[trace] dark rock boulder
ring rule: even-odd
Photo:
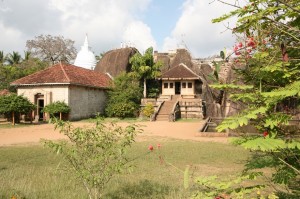
[[[106,52],[97,64],[94,70],[97,71],[104,73],[108,73],[112,76],[115,77],[121,73],[124,72],[129,72],[131,68],[130,64],[129,63],[130,58],[136,53],[139,51],[135,48],[127,47],[128,48],[124,48],[112,50]]]

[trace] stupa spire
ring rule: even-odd
[[[96,59],[94,54],[89,46],[88,41],[88,36],[86,32],[86,34],[84,43],[81,47],[81,50],[79,51],[75,60],[74,65],[85,68],[89,69],[93,69],[95,67],[96,63]]]

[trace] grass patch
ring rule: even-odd
[[[193,183],[192,177],[190,180],[191,190],[184,190],[183,185],[183,173],[179,170],[184,170],[187,165],[191,165],[190,170],[193,177],[201,175],[217,175],[224,176],[234,174],[242,170],[245,161],[249,155],[247,151],[239,147],[220,143],[198,142],[161,139],[157,138],[150,138],[147,141],[135,143],[129,151],[129,156],[134,166],[131,171],[117,176],[110,181],[106,188],[104,198],[116,199],[137,198],[187,198],[190,196]],[[0,147],[0,198],[9,198],[16,194],[20,198],[41,198],[45,199],[56,198],[72,199],[77,198],[87,198],[86,193],[80,183],[72,174],[65,170],[64,163],[60,155],[56,155],[41,146],[26,146],[22,147]],[[155,150],[151,152],[147,149],[150,144],[154,146]],[[161,146],[159,149],[155,146],[159,143]],[[163,163],[159,156],[163,157]]]

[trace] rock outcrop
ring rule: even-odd
[[[136,53],[139,51],[135,48],[128,47],[126,48],[122,48],[113,50],[106,52],[97,64],[94,70],[97,71],[104,73],[109,73],[111,76],[115,77],[118,75],[123,72],[129,72],[131,68],[130,64],[129,63],[130,58]]]

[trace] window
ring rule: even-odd
[[[182,88],[186,88],[186,83],[184,83],[186,82],[182,83]]]
[[[168,88],[168,83],[164,83],[164,88]]]
[[[188,88],[192,88],[192,83],[188,83]]]
[[[173,88],[173,83],[170,83],[170,88]]]

